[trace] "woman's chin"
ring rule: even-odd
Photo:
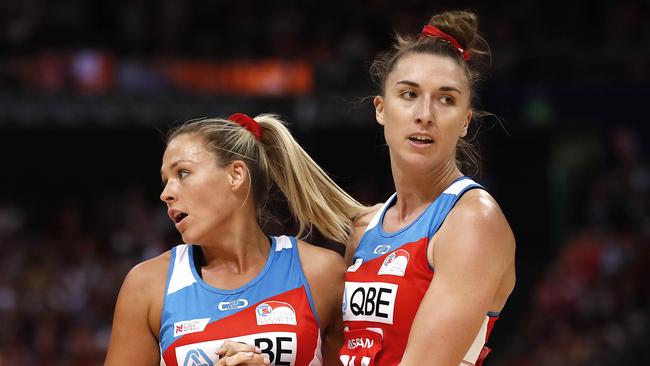
[[[198,236],[196,232],[189,232],[187,231],[183,233],[182,232],[181,237],[184,243],[188,244],[199,245],[203,245],[207,242],[209,242],[209,235],[199,235]]]
[[[187,230],[182,233],[181,234],[182,241],[187,244],[196,244],[197,242],[197,238],[190,233],[189,234]]]

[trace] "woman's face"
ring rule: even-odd
[[[430,54],[412,53],[404,56],[398,61],[386,79],[384,95],[375,97],[376,119],[384,128],[385,138],[389,147],[392,163],[411,167],[417,169],[431,169],[449,163],[455,164],[455,150],[458,138],[465,136],[472,114],[470,107],[470,86],[462,68],[451,58]]]
[[[203,140],[198,134],[183,134],[174,138],[168,145],[163,156],[161,172],[164,187],[160,199],[168,205],[168,213],[186,243],[202,244],[211,237],[218,235],[223,224],[237,207],[241,206],[233,192],[232,177],[232,168],[220,166],[214,154],[207,150]]]

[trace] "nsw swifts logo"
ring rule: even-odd
[[[410,255],[406,250],[400,249],[392,253],[387,256],[384,261],[378,272],[378,275],[385,275],[404,276],[409,261]]]
[[[257,325],[283,324],[290,325],[297,325],[295,311],[291,305],[287,303],[278,301],[266,301],[257,306],[255,311],[256,315]]]

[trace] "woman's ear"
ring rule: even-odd
[[[229,183],[231,186],[231,190],[235,191],[239,190],[246,181],[248,176],[248,169],[246,165],[243,161],[239,160],[234,160],[229,166],[228,171],[228,175]]]
[[[376,115],[376,120],[379,124],[383,126],[384,124],[384,114],[383,101],[383,97],[379,95],[374,97],[373,103],[375,107]]]
[[[467,113],[466,117],[463,124],[461,132],[460,137],[464,137],[467,135],[468,127],[472,120],[473,111],[470,108]]]

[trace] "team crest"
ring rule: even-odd
[[[400,249],[392,253],[386,257],[378,272],[378,275],[387,275],[404,276],[408,263],[410,255],[406,250]]]
[[[292,325],[297,325],[295,311],[291,305],[287,303],[278,301],[266,301],[257,306],[255,311],[256,315],[257,325],[283,324]]]

